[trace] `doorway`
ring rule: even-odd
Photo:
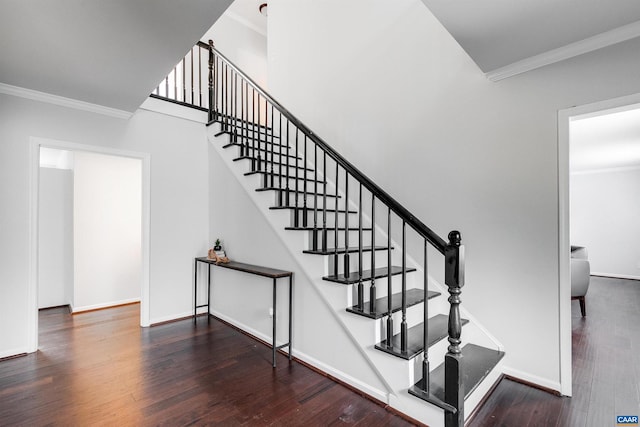
[[[73,246],[71,260],[58,253],[56,260],[67,264],[66,268],[57,266],[60,279],[69,278],[69,263],[72,269],[71,280],[74,286],[67,286],[65,290],[58,284],[57,296],[49,294],[44,297],[65,301],[61,305],[69,304],[73,312],[77,312],[140,301],[140,326],[149,326],[149,246],[150,158],[148,154],[32,137],[30,159],[31,178],[30,183],[30,264],[29,301],[32,312],[29,317],[30,351],[36,351],[38,346],[38,313],[41,285],[47,285],[50,277],[39,277],[50,273],[45,269],[52,267],[46,247],[46,239],[51,237],[51,229],[39,229],[42,223],[40,203],[52,203],[51,197],[41,200],[41,173],[49,178],[57,176],[49,170],[42,172],[40,166],[41,152],[46,153],[71,153],[62,157],[72,158],[74,180],[64,176],[59,180],[68,187],[58,192],[66,197],[66,208],[68,211],[69,193],[73,196],[73,230],[72,234]],[[124,207],[127,203],[132,206],[133,210]],[[128,233],[119,232],[128,228]]]
[[[572,396],[572,369],[571,296],[570,258],[571,236],[571,200],[570,196],[571,152],[570,146],[571,138],[571,126],[572,122],[602,115],[619,113],[640,108],[640,93],[627,96],[593,103],[558,111],[558,178],[559,234],[558,238],[559,262],[559,303],[560,325],[560,365],[561,391],[563,395]]]

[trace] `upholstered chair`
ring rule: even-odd
[[[585,297],[589,287],[590,281],[590,264],[588,260],[588,253],[586,247],[576,246],[571,246],[571,300],[579,299],[582,317],[586,316],[586,308]]]

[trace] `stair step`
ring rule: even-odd
[[[484,347],[473,344],[467,344],[462,349],[462,355],[463,359],[462,368],[462,378],[465,395],[465,399],[469,396],[499,362],[505,353],[501,351],[489,349]],[[444,363],[442,363],[430,373],[430,393],[423,392],[423,379],[419,380],[415,385],[409,388],[409,393],[417,397],[439,406],[444,409],[450,408],[444,401]]]
[[[291,193],[305,194],[304,190],[298,190],[296,191],[293,187],[288,190],[286,188],[272,187],[262,187],[254,190],[258,192],[267,191],[280,191],[285,192],[287,191]],[[323,193],[317,193],[306,191],[307,196],[313,196],[315,195],[319,196],[323,196]],[[326,198],[342,198],[342,196],[333,194],[326,194]],[[294,208],[293,206],[288,208]],[[293,195],[289,197],[294,197]]]
[[[273,210],[279,210],[290,209],[294,210],[296,209],[302,211],[304,208],[301,206],[296,207],[294,206],[273,206],[268,209]],[[329,213],[335,213],[336,211],[336,210],[334,208],[325,210]],[[315,208],[307,206],[307,211],[312,212],[313,212]],[[339,214],[341,213],[345,213],[347,212],[343,209],[338,209],[337,211]],[[354,214],[358,212],[355,210],[349,210],[349,212],[347,213]],[[318,208],[317,210],[318,212],[322,212],[322,208]],[[334,229],[331,227],[327,227],[327,229]],[[310,228],[313,230],[313,227]],[[315,228],[318,229],[320,228]]]
[[[359,252],[359,247],[350,247],[346,249],[344,248],[328,248],[325,250],[320,249],[316,250],[305,250],[302,252],[308,254],[323,255],[332,255],[336,253],[340,254],[349,253]],[[379,251],[387,250],[387,246],[376,246],[373,250]],[[371,246],[363,246],[363,252],[368,252],[373,251]],[[393,247],[390,249],[394,249]]]
[[[308,231],[315,231],[313,230],[324,231],[322,230],[334,231],[336,227],[317,227],[309,226],[305,227],[303,226],[297,227],[289,226],[284,228],[285,230]],[[357,231],[360,229],[357,227],[349,227],[349,231]],[[372,228],[363,227],[362,230],[368,232],[372,231]],[[338,227],[338,231],[345,231],[345,227]],[[325,278],[326,281],[330,279]]]
[[[227,148],[235,146],[235,147],[239,147],[242,145],[238,143],[231,142],[224,145],[223,148]],[[283,152],[282,157],[294,158],[295,159],[296,158],[302,161],[301,157],[290,154],[286,154],[284,153]],[[261,147],[254,150],[258,151],[271,153],[271,150],[269,150]],[[264,158],[260,158],[261,162],[264,162],[265,160]]]
[[[266,130],[272,131],[273,130],[271,126],[267,126],[237,117],[229,115],[225,115],[220,112],[216,111],[217,116],[216,120],[213,120],[209,123],[221,123],[224,119],[228,119],[230,123],[229,124],[230,127],[240,127],[231,125],[235,120],[235,123],[242,123],[248,126],[251,126],[252,130],[254,127],[259,129],[263,132]]]
[[[387,353],[407,360],[411,359],[423,351],[423,322],[408,329],[407,344],[407,350],[404,352],[401,351],[401,334],[399,333],[393,336],[391,342],[392,346],[388,347],[386,339],[375,345],[375,348]],[[448,336],[448,315],[439,314],[429,319],[428,325],[429,329],[429,339],[428,346],[430,347],[442,339]],[[462,318],[462,324],[466,325],[469,321]]]
[[[348,312],[373,319],[380,319],[388,314],[388,299],[386,296],[381,298],[376,298],[374,309],[372,312],[369,302],[365,302],[363,311],[361,310],[355,305],[347,309]],[[424,293],[423,289],[409,289],[406,296],[407,308],[421,303],[424,301]],[[402,310],[402,292],[392,294],[392,313]],[[440,295],[440,292],[428,291],[428,299],[436,297]]]
[[[266,171],[260,170],[258,171],[252,171],[244,173],[245,176],[255,175],[256,174],[271,175],[275,178],[282,176],[283,178],[287,178],[286,174],[280,174],[276,172]],[[289,175],[288,179],[297,179],[302,181],[306,181],[312,183],[325,184],[325,181],[319,180],[315,180],[312,178],[301,176],[296,177],[294,173],[294,175]]]
[[[301,166],[297,166],[289,164],[277,162],[278,161],[272,162],[269,160],[262,159],[263,162],[267,164],[272,164],[275,166],[281,166],[284,170],[287,166],[291,169],[295,169],[308,171],[313,172],[313,169],[307,167]],[[233,158],[234,163],[235,161],[246,160],[253,160],[254,158],[250,156],[241,156],[234,159]],[[294,176],[295,175],[295,171],[293,171]],[[291,176],[291,171],[290,174]]]
[[[359,282],[359,272],[351,272],[346,278],[344,275],[331,275],[323,277],[324,280],[342,284],[353,284]],[[373,278],[377,279],[382,278],[386,278],[388,275],[388,269],[385,265],[385,267],[376,268],[373,274]],[[372,270],[364,270],[362,280],[364,281],[368,281],[372,279]],[[398,275],[402,273],[402,267],[398,266],[391,266],[391,275]],[[407,268],[407,272],[413,272],[417,270],[414,268]]]

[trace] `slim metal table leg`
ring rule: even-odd
[[[292,360],[292,326],[293,322],[292,311],[292,275],[290,275],[289,278],[289,349],[288,347],[289,353],[289,360]]]
[[[276,310],[276,277],[273,280],[273,304],[272,330],[273,343],[272,348],[272,364],[275,369],[276,365]]]
[[[196,258],[194,261],[194,309],[193,322],[196,323],[197,311],[197,272],[198,262]]]
[[[208,324],[210,321],[210,309],[211,289],[211,265],[212,264],[208,263],[208,280],[207,301],[207,318]]]

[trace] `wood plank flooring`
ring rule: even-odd
[[[407,426],[411,424],[375,403],[294,361],[290,363],[283,355],[278,354],[278,368],[271,369],[271,349],[213,318],[210,324],[201,317],[195,327],[190,319],[144,329],[139,328],[139,306],[133,305],[71,316],[64,307],[40,312],[40,352],[0,362],[0,425],[124,426],[243,425],[314,426],[345,424],[365,426]]]
[[[573,398],[560,397],[505,379],[496,388],[485,404],[471,421],[467,427],[522,426],[595,427],[616,426],[616,415],[640,415],[640,281],[592,277],[586,300],[587,316],[582,318],[577,300],[572,303]]]

